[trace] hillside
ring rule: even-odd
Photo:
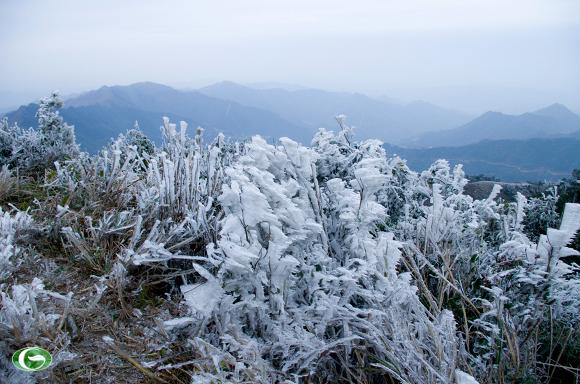
[[[580,139],[574,138],[554,138],[552,139],[506,140],[484,141],[474,144],[456,147],[414,148],[406,148],[390,145],[385,146],[389,154],[396,154],[407,160],[411,168],[422,169],[427,167],[437,159],[446,159],[455,164],[462,163],[467,174],[475,175],[479,174],[492,175],[503,181],[519,182],[524,181],[538,181],[542,180],[555,181],[568,176],[573,169],[580,167],[580,156],[577,151],[580,146]]]
[[[443,131],[426,133],[410,143],[415,146],[457,146],[475,143],[484,140],[526,139],[533,138],[551,137],[565,135],[580,131],[580,116],[575,114],[564,106],[560,104],[555,104],[539,110],[519,115],[511,115],[498,112],[487,112],[468,123],[457,128]]]

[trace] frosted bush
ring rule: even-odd
[[[79,155],[79,148],[75,140],[74,128],[65,123],[58,110],[64,105],[56,92],[48,97],[41,99],[37,113],[38,125],[37,129],[23,129],[15,125],[11,127],[5,118],[0,124],[0,165],[7,165],[20,168],[25,172],[37,172],[47,167],[51,167],[54,161],[74,158]]]
[[[558,198],[557,192],[554,187],[554,190],[544,194],[540,197],[535,197],[530,199],[525,206],[525,215],[522,223],[524,227],[522,231],[533,241],[538,241],[540,235],[546,233],[547,229],[558,225],[560,218],[556,210],[556,205]]]
[[[58,111],[64,104],[56,92],[49,96],[40,100],[39,107],[36,116],[38,120],[38,130],[41,136],[40,142],[43,159],[49,164],[57,160],[67,158],[73,158],[80,152],[75,140],[74,128],[65,123]]]
[[[22,250],[16,243],[18,237],[18,233],[26,230],[30,228],[32,224],[32,218],[25,212],[17,211],[12,215],[8,212],[4,212],[0,207],[0,282],[9,276],[11,270],[14,265],[19,263],[18,257]]]
[[[386,182],[386,162],[367,148],[378,147],[374,143],[352,151],[362,154],[352,164],[351,178],[329,180],[319,185],[315,162],[321,155],[284,138],[278,146],[269,145],[256,136],[245,148],[246,153],[225,171],[229,179],[219,199],[226,216],[220,221],[220,241],[208,246],[208,261],[199,260],[194,267],[199,274],[199,282],[181,287],[192,314],[201,320],[201,331],[205,339],[246,367],[264,364],[261,359],[266,357],[272,369],[288,373],[280,378],[302,377],[323,374],[338,379],[353,361],[355,351],[372,351],[378,361],[389,361],[375,367],[399,379],[411,382],[447,382],[453,379],[458,362],[455,324],[452,313],[443,311],[434,321],[420,302],[408,274],[398,274],[397,269],[401,255],[393,234],[381,231],[376,227],[386,219],[386,210],[377,201],[377,195]],[[425,352],[437,348],[437,355],[424,356]],[[216,377],[234,379],[216,372]]]

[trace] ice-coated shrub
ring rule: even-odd
[[[21,233],[26,230],[29,229],[32,224],[32,219],[26,212],[16,211],[13,215],[8,212],[4,212],[0,207],[0,283],[9,275],[14,263],[18,264],[19,262],[18,257],[22,249],[16,243],[19,231]]]
[[[155,152],[155,144],[140,130],[137,121],[134,128],[130,130],[124,135],[122,137],[126,145],[135,146],[139,154],[144,155],[144,154],[151,155]]]
[[[216,363],[213,378],[229,381],[249,379],[259,382],[318,376],[337,380],[348,375],[348,370],[358,365],[372,365],[375,375],[387,374],[394,378],[409,382],[451,382],[459,365],[454,316],[448,311],[442,311],[433,319],[420,301],[409,274],[397,272],[401,257],[400,246],[391,233],[379,229],[386,216],[386,209],[377,202],[377,196],[386,182],[386,160],[377,155],[378,146],[371,141],[349,151],[358,155],[351,162],[352,170],[340,171],[344,179],[333,178],[319,183],[316,164],[324,150],[317,152],[284,138],[275,147],[256,137],[245,146],[245,154],[224,171],[228,177],[219,200],[224,213],[217,243],[208,244],[207,259],[200,258],[194,265],[200,280],[181,287],[186,302],[199,322],[195,333],[218,349],[212,352],[229,359],[235,370],[226,372]],[[335,165],[319,163],[331,170]]]
[[[40,142],[41,148],[40,147],[42,159],[50,164],[55,161],[75,157],[80,152],[75,140],[74,128],[65,123],[58,110],[64,105],[57,92],[53,92],[50,96],[40,100],[39,107],[36,116],[38,120],[38,130],[41,136]]]
[[[43,172],[45,168],[50,168],[54,162],[74,158],[79,155],[79,148],[75,140],[74,127],[65,123],[58,111],[63,105],[58,93],[54,92],[48,97],[41,99],[37,113],[38,125],[36,129],[30,128],[24,129],[16,125],[10,125],[7,119],[3,119],[0,125],[0,164],[20,168],[22,173],[31,173]]]
[[[523,232],[531,239],[529,240],[537,241],[540,235],[546,233],[547,229],[555,227],[559,224],[560,217],[556,210],[556,206],[558,199],[557,191],[555,189],[548,193],[544,193],[541,197],[534,197],[530,198],[525,206],[525,215],[522,223],[523,225]]]

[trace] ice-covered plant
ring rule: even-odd
[[[391,233],[380,230],[386,218],[386,209],[377,202],[388,178],[388,165],[379,145],[369,142],[353,147],[343,134],[336,143],[330,134],[327,138],[331,149],[318,147],[316,153],[284,138],[277,146],[267,145],[260,137],[245,145],[245,154],[225,170],[228,180],[219,199],[225,216],[220,222],[221,231],[217,242],[208,246],[208,258],[195,259],[193,267],[199,275],[198,281],[181,287],[192,314],[202,321],[195,331],[232,359],[236,367],[260,366],[264,369],[279,370],[281,379],[323,376],[336,379],[351,377],[351,370],[370,365],[375,368],[367,376],[386,375],[408,382],[448,382],[453,380],[459,361],[453,316],[449,311],[440,311],[434,318],[419,300],[408,273],[399,274],[400,246]],[[338,141],[350,155],[350,170],[321,161],[327,150],[333,153]],[[215,377],[233,381],[235,372],[228,373],[216,366]],[[336,172],[343,178],[325,178],[319,175],[320,166],[327,177]]]
[[[32,218],[25,212],[17,211],[12,215],[8,212],[4,212],[0,207],[0,283],[9,275],[13,265],[19,263],[18,257],[21,251],[21,249],[16,242],[19,234],[29,229],[32,224]]]
[[[16,125],[10,126],[5,118],[0,124],[0,165],[7,165],[20,168],[23,173],[43,173],[45,167],[52,167],[53,162],[74,158],[79,155],[79,148],[75,140],[74,127],[65,123],[58,111],[64,104],[55,91],[48,97],[41,99],[37,113],[38,125],[37,129],[22,129]]]
[[[64,105],[57,92],[53,92],[50,96],[40,100],[39,107],[36,116],[38,120],[38,130],[41,136],[40,144],[44,160],[50,164],[54,161],[74,157],[80,152],[75,140],[74,128],[65,123],[58,110]]]
[[[32,345],[40,345],[53,351],[53,364],[47,371],[51,370],[60,362],[71,358],[75,356],[66,350],[70,342],[69,336],[62,328],[62,308],[69,304],[73,294],[63,295],[46,289],[42,280],[35,277],[29,284],[15,284],[8,288],[0,285],[0,336],[0,354],[4,360],[19,348]],[[5,380],[17,379],[19,383],[33,383],[46,381],[46,371],[39,375],[23,374],[18,374],[12,365],[2,364],[0,368],[0,379]]]
[[[531,241],[538,241],[540,235],[546,233],[547,229],[555,227],[559,224],[560,217],[556,210],[556,206],[558,199],[558,195],[555,187],[547,193],[543,193],[541,197],[533,197],[529,199],[525,207],[524,218],[522,223],[524,227],[522,232],[526,234]]]

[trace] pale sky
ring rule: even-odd
[[[514,113],[533,109],[559,101],[580,113],[580,0],[292,0],[211,0],[205,1],[101,0],[97,1],[33,0],[0,0],[0,110],[31,101],[56,88],[66,95],[104,86],[142,81],[154,81],[178,87],[197,87],[223,80],[245,83],[260,82],[282,82],[312,87],[384,95],[405,100],[422,99],[455,109],[476,113],[491,109]]]

